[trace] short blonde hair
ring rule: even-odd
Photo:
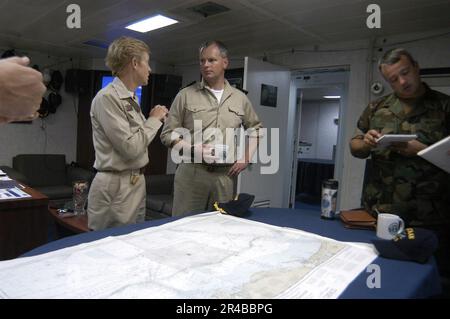
[[[150,55],[150,50],[147,44],[140,40],[134,38],[122,36],[114,41],[109,45],[107,55],[105,59],[106,64],[111,70],[113,75],[117,76],[122,69],[134,58],[138,59],[140,61],[142,54],[146,53]]]

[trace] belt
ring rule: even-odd
[[[120,171],[114,170],[97,170],[97,172],[105,173],[122,174],[126,173],[137,174],[141,175],[145,173],[145,167],[143,167],[139,169],[133,169]]]
[[[200,163],[196,165],[198,165],[203,168],[207,170],[209,172],[226,172],[230,169],[232,165],[215,165]]]

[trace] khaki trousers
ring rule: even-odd
[[[146,192],[145,179],[144,175],[140,175],[135,185],[131,184],[131,171],[123,172],[98,172],[95,177],[90,188],[88,199],[88,227],[93,230],[97,230],[131,224],[144,221],[145,217],[145,204]]]
[[[230,201],[233,197],[233,192],[234,178],[226,176],[231,166],[226,166],[209,170],[207,166],[202,164],[194,164],[183,163],[178,166],[175,174],[174,189],[174,199],[172,212],[172,216],[177,216],[192,212],[214,211],[213,205],[215,201],[222,202]]]

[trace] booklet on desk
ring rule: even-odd
[[[420,156],[435,165],[439,167],[448,173],[450,173],[450,156],[448,152],[450,151],[450,136],[449,136],[433,144],[419,152],[417,155]]]
[[[384,147],[389,146],[389,144],[396,142],[407,142],[413,140],[417,138],[417,134],[387,134],[382,136],[376,140],[378,145],[379,146]]]
[[[13,188],[1,189],[0,190],[0,200],[18,199],[23,198],[31,197],[31,195],[23,191],[16,187],[11,187]]]

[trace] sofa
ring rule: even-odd
[[[65,155],[61,154],[20,154],[13,158],[13,165],[12,169],[4,166],[4,170],[10,177],[23,183],[35,189],[49,197],[50,203],[63,202],[71,200],[73,192],[72,187],[73,182],[79,180],[85,180],[91,183],[95,173],[79,167],[75,164],[67,164]]]
[[[171,216],[172,207],[173,203],[173,196],[174,174],[168,174],[164,175],[146,175],[146,220],[150,220],[163,218]]]

